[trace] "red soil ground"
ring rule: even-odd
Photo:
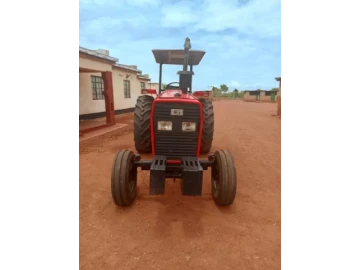
[[[115,152],[124,148],[134,150],[131,126],[84,142],[80,144],[80,229],[80,269],[247,269],[281,269],[281,119],[270,115],[276,114],[277,104],[265,103],[248,103],[240,101],[223,100],[214,102],[215,118],[215,133],[212,151],[219,149],[227,149],[232,152],[237,167],[238,187],[236,200],[232,206],[226,209],[218,208],[211,199],[210,180],[210,170],[204,173],[203,197],[183,197],[180,193],[179,181],[167,180],[165,196],[150,196],[148,188],[149,184],[149,173],[139,171],[138,182],[139,194],[134,204],[126,209],[116,207],[112,201],[110,187],[111,169]]]

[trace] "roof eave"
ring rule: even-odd
[[[139,78],[137,79],[146,80],[150,81],[151,79],[152,78],[143,77],[138,75],[137,77]]]
[[[114,64],[113,66],[118,68],[134,72],[139,73],[141,74],[142,72],[141,70],[135,69],[132,68],[122,64]]]
[[[83,47],[79,46],[79,52],[85,53],[85,54],[96,57],[116,63],[118,60],[117,58],[102,54],[93,50],[87,49]]]

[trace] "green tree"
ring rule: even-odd
[[[238,89],[234,89],[233,92],[233,97],[235,98],[239,98],[239,90]]]
[[[229,88],[228,87],[226,84],[221,84],[220,86],[220,90],[225,93],[227,92]]]
[[[221,96],[221,90],[218,88],[214,86],[212,87],[213,95],[214,97],[218,97]]]

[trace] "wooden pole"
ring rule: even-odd
[[[281,78],[279,78],[279,86],[278,99],[277,114],[278,117],[281,117]]]

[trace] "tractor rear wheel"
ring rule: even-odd
[[[150,122],[150,117],[152,106],[154,100],[153,96],[143,95],[138,97],[134,112],[134,138],[135,146],[136,150],[140,153],[150,153],[152,149],[151,141]]]
[[[202,136],[200,148],[200,152],[201,154],[209,152],[212,146],[213,137],[214,129],[214,116],[213,105],[211,101],[206,99],[200,99],[198,100],[202,103],[203,111],[203,121]]]
[[[236,170],[234,162],[232,155],[228,151],[224,150],[220,150],[215,152],[215,158],[214,165],[211,171],[211,176],[212,196],[216,204],[220,206],[226,206],[231,205],[234,201],[236,195],[237,183],[237,177]]]
[[[135,155],[132,151],[126,150],[121,150],[116,154],[113,165],[112,169],[111,184],[112,198],[115,204],[119,206],[128,206],[132,204],[136,197],[137,193],[137,168],[134,163],[135,159]]]

